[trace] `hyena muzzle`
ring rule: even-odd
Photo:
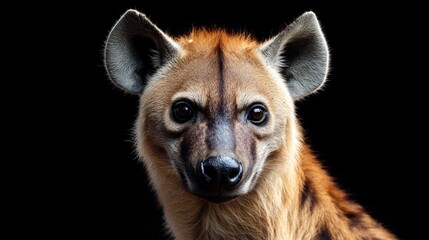
[[[229,33],[223,30],[198,29],[185,36],[173,38],[163,32],[144,15],[134,10],[129,10],[123,15],[110,32],[105,45],[105,65],[109,76],[115,85],[128,92],[140,95],[140,107],[135,129],[136,146],[164,211],[168,228],[177,239],[373,239],[394,239],[394,237],[367,215],[360,206],[346,199],[313,156],[303,139],[299,123],[295,115],[294,102],[319,89],[325,83],[329,65],[329,53],[327,44],[315,14],[311,12],[304,13],[277,35],[264,42],[259,42],[246,35]]]

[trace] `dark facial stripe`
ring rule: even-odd
[[[250,151],[251,155],[249,159],[250,159],[248,169],[254,169],[254,166],[257,160],[256,145],[255,140],[252,138],[249,143],[248,146],[250,147]],[[257,174],[256,174],[252,177],[251,182],[253,183],[255,182],[257,178]],[[246,151],[249,152],[249,150]]]
[[[252,155],[250,159],[252,160],[250,164],[253,169],[253,165],[256,163],[257,159],[257,155],[256,146],[255,140],[253,137],[250,141],[250,145],[249,143],[251,149],[250,150],[250,151]]]
[[[235,148],[235,141],[234,124],[232,120],[233,119],[234,111],[233,109],[228,109],[228,106],[231,106],[225,95],[225,79],[224,72],[225,68],[224,63],[224,55],[221,46],[220,41],[217,47],[215,53],[217,57],[219,74],[218,94],[213,94],[210,102],[212,111],[210,115],[210,119],[208,121],[208,127],[206,135],[206,143],[210,150],[220,150],[233,151]]]
[[[219,95],[221,99],[220,108],[222,111],[224,107],[224,91],[225,87],[224,70],[224,56],[223,52],[221,48],[221,43],[219,42],[216,50],[218,63],[219,65]],[[222,113],[224,113],[223,111]]]
[[[192,149],[191,148],[192,144],[194,144],[191,137],[187,134],[186,134],[182,140],[180,146],[180,152],[182,161],[185,165],[188,164],[188,161],[191,154]]]

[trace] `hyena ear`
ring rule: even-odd
[[[159,69],[175,59],[179,56],[180,49],[180,45],[159,29],[143,14],[135,10],[129,10],[122,15],[110,32],[105,45],[104,58],[105,67],[110,78],[117,86],[128,92],[135,94],[142,94],[149,77]]]
[[[327,44],[315,14],[312,12],[306,12],[298,18],[275,37],[267,41],[261,45],[260,50],[270,65],[274,66],[286,79],[286,83],[291,95],[295,99],[299,99],[319,89],[324,83],[327,77],[329,61],[329,52]]]

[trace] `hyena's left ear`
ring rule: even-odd
[[[306,12],[297,19],[278,35],[262,44],[260,50],[270,65],[274,67],[285,77],[287,86],[291,95],[295,99],[299,99],[319,89],[324,83],[327,77],[329,61],[329,52],[327,44],[315,14],[312,12]]]
[[[110,78],[117,86],[130,93],[138,94],[142,93],[149,77],[162,67],[175,59],[179,56],[180,49],[180,45],[159,29],[143,14],[135,10],[127,10],[118,21],[110,32],[106,42],[104,60],[106,68]]]

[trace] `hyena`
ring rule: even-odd
[[[321,88],[327,77],[329,65],[329,53],[327,43],[316,16],[313,12],[305,12],[277,35],[265,41],[258,41],[248,35],[236,34],[220,29],[194,29],[189,34],[174,38],[163,32],[143,14],[135,10],[128,10],[118,21],[109,33],[105,46],[105,66],[109,77],[115,85],[126,91],[140,96],[139,114],[135,126],[135,140],[137,151],[149,175],[151,184],[163,209],[167,230],[176,239],[348,239],[397,239],[366,212],[362,206],[348,199],[346,193],[338,188],[306,143],[293,103]]]

